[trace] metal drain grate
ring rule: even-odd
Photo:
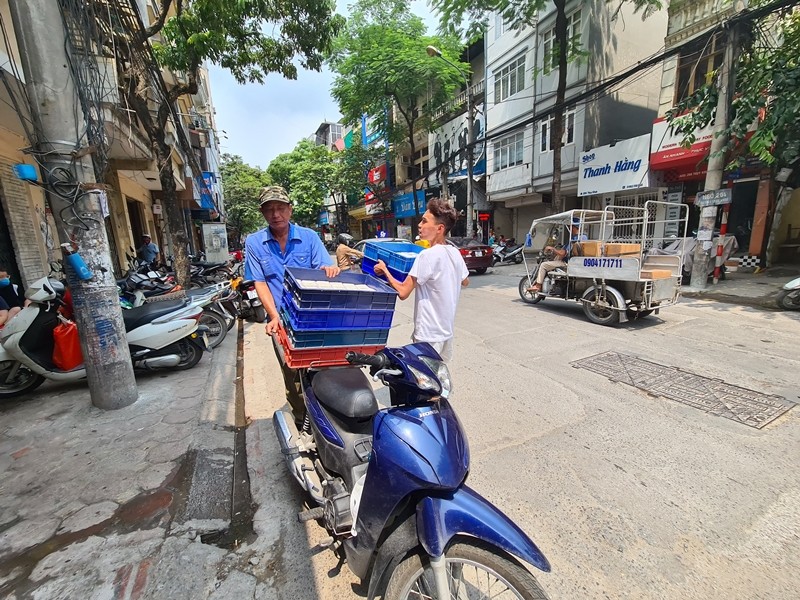
[[[648,393],[686,404],[712,414],[724,417],[755,428],[763,427],[790,409],[794,405],[781,396],[765,394],[726,383],[722,380],[705,377],[673,367],[667,366],[616,352],[606,352],[572,362],[572,367],[585,369],[602,375],[611,380],[629,384]]]

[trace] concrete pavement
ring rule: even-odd
[[[697,290],[689,286],[684,286],[681,293],[688,298],[698,298],[728,303],[772,309],[778,308],[776,298],[783,285],[800,276],[800,265],[777,265],[756,273],[750,272],[728,272],[724,280],[720,280],[716,285],[710,282],[704,290]]]
[[[137,380],[140,396],[135,404],[117,411],[103,411],[92,406],[85,383],[62,385],[46,383],[29,396],[0,405],[0,459],[3,475],[0,485],[0,596],[7,598],[199,598],[212,593],[224,578],[220,569],[229,553],[221,548],[199,543],[201,534],[227,528],[230,522],[230,494],[234,448],[236,355],[236,332],[234,328],[225,342],[190,371],[142,373]]]

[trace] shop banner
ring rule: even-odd
[[[468,135],[468,113],[464,112],[446,123],[429,135],[429,149],[433,149],[429,159],[429,169],[428,182],[429,186],[441,185],[441,168],[444,163],[448,163],[448,179],[452,181],[465,178],[467,174],[467,155],[466,150]],[[473,124],[473,139],[478,142],[473,147],[473,176],[477,177],[486,173],[485,115],[484,110],[484,105],[475,106],[475,116]]]
[[[704,160],[709,152],[713,135],[713,128],[711,124],[694,132],[695,141],[689,148],[685,148],[681,145],[684,135],[675,133],[664,118],[658,118],[653,125],[651,148],[651,165],[654,170],[676,169],[680,171],[691,172],[699,171],[698,164]]]
[[[416,216],[414,198],[413,193],[410,192],[396,197],[393,200],[394,215],[397,219]],[[419,215],[423,214],[426,210],[427,205],[427,201],[423,189],[416,192],[417,197],[416,199],[419,209]]]
[[[601,146],[581,154],[579,167],[578,196],[585,196],[650,187],[649,169],[650,135],[646,134],[638,137],[619,141],[612,145]]]

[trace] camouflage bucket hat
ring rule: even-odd
[[[259,196],[260,206],[263,206],[266,202],[275,201],[286,203],[291,205],[292,203],[286,191],[280,186],[269,186],[263,188]]]

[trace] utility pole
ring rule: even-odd
[[[724,168],[726,163],[726,154],[724,150],[728,142],[728,136],[723,133],[729,122],[729,109],[732,91],[734,87],[734,64],[737,40],[735,24],[728,29],[723,61],[719,73],[718,98],[704,190],[709,191],[721,189]],[[709,259],[717,213],[717,206],[700,208],[701,212],[690,282],[691,288],[704,290],[707,286]],[[721,231],[720,236],[724,235]]]
[[[97,193],[78,193],[73,204],[47,186],[47,195],[54,215],[58,220],[63,215],[66,220],[57,224],[60,242],[75,246],[93,274],[91,279],[84,281],[71,269],[67,269],[92,403],[99,408],[108,409],[122,408],[135,402],[138,396],[112,265],[104,221]],[[50,0],[11,0],[10,6],[25,77],[37,139],[32,140],[46,186],[54,169],[67,169],[85,191],[95,182],[91,159],[79,152],[85,124],[75,120],[82,110],[65,49],[65,29],[57,2]],[[70,217],[73,211],[80,219]]]
[[[467,110],[467,126],[468,130],[467,137],[467,145],[466,149],[467,155],[467,191],[466,207],[467,211],[466,218],[467,238],[471,238],[474,227],[473,218],[474,205],[473,188],[473,138],[474,120],[469,77],[466,78]]]

